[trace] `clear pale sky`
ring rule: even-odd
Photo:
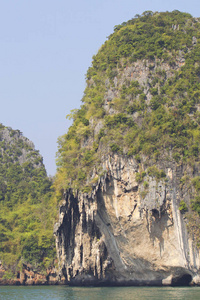
[[[71,1],[65,0],[0,0],[0,122],[15,129],[19,129],[24,135],[34,142],[36,149],[39,150],[44,159],[45,166],[49,175],[54,175],[56,170],[55,159],[57,148],[57,138],[65,133],[70,125],[65,117],[72,109],[80,107],[85,85],[85,75],[94,55],[107,38],[113,31],[114,26],[122,23],[147,10],[158,11],[168,11],[177,10],[190,13],[195,17],[200,17],[200,0],[170,0],[166,1],[158,0],[78,0]]]

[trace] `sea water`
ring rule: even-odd
[[[30,300],[34,299],[49,300],[59,300],[63,299],[68,300],[104,300],[111,299],[118,300],[122,299],[145,300],[149,299],[156,300],[170,300],[174,299],[179,300],[187,300],[185,299],[200,300],[200,287],[134,287],[79,287],[57,286],[0,286],[0,300],[19,300],[26,299]]]

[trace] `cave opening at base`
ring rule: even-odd
[[[192,280],[192,276],[189,274],[183,274],[183,275],[178,277],[174,277],[172,280],[172,286],[189,286]]]

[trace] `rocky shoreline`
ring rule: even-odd
[[[12,274],[12,273],[9,272],[9,274],[3,266],[4,265],[0,264],[0,286],[7,285],[15,286],[22,285],[61,285],[65,283],[65,279],[63,278],[58,277],[56,268],[51,268],[47,269],[42,275],[40,272],[34,270],[32,266],[29,264],[23,264],[23,266],[22,270]],[[9,278],[9,277],[13,277],[14,278]]]
[[[127,287],[134,286],[159,287],[170,286],[174,287],[183,286],[200,286],[200,284],[193,281],[191,282],[186,281],[181,283],[163,284],[161,280],[155,281],[131,281],[133,280],[127,281],[112,282],[108,281],[101,281],[95,280],[97,281],[89,280],[79,280],[68,282],[67,283],[65,279],[59,280],[55,280],[51,281],[44,279],[46,278],[38,279],[39,278],[25,281],[21,281],[21,280],[17,278],[15,279],[4,279],[0,278],[0,286],[40,286],[61,285],[71,286],[86,287]]]

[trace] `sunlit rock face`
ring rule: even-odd
[[[146,174],[148,186],[136,181],[136,177],[139,171],[137,162],[133,159],[113,155],[104,160],[103,167],[106,173],[99,181],[91,194],[81,194],[73,195],[69,189],[60,208],[59,222],[55,226],[57,252],[59,260],[60,276],[64,276],[67,283],[74,284],[139,285],[188,285],[192,280],[198,284],[199,254],[187,232],[187,228],[184,216],[179,209],[179,203],[180,191],[176,183],[180,172],[171,162],[162,166],[167,174],[165,178],[158,180]]]
[[[69,284],[144,285],[178,285],[199,284],[200,212],[199,198],[200,184],[200,166],[199,161],[200,145],[199,54],[199,19],[175,11],[171,13],[153,13],[149,11],[116,27],[108,39],[93,58],[92,66],[88,69],[86,87],[80,109],[71,114],[74,121],[68,132],[60,143],[59,156],[60,169],[58,169],[57,189],[60,194],[66,189],[60,211],[59,221],[55,226],[55,231],[60,275]]]

